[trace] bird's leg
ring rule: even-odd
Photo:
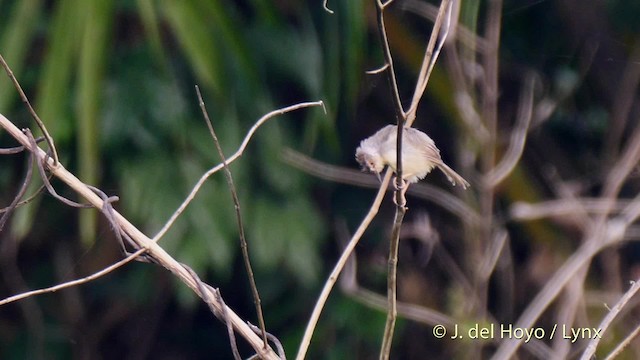
[[[405,179],[400,179],[396,176],[394,181],[394,185],[396,189],[396,191],[400,191],[401,204],[398,204],[397,201],[396,195],[394,192],[393,200],[394,204],[398,206],[399,205],[403,207],[406,205],[406,199],[405,195],[407,190],[408,190],[409,185],[410,184],[403,180]]]

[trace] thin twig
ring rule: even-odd
[[[396,300],[397,243],[403,218],[406,211],[406,200],[404,194],[408,185],[403,179],[402,148],[403,132],[406,121],[406,115],[400,99],[393,61],[385,26],[384,17],[384,9],[390,2],[384,4],[379,0],[376,7],[378,24],[378,31],[382,44],[383,53],[386,63],[386,72],[391,92],[391,95],[394,106],[397,126],[396,145],[396,178],[395,185],[396,189],[395,193],[396,213],[390,246],[390,251],[388,261],[388,303],[387,316],[380,354],[380,359],[388,359],[397,315]]]
[[[604,333],[611,324],[616,316],[619,314],[622,309],[629,301],[640,289],[640,281],[631,281],[632,285],[629,289],[620,299],[603,319],[597,328],[600,332],[600,334]],[[587,360],[592,359],[593,356],[601,339],[601,336],[595,336],[590,340],[588,345],[581,357],[581,360]]]
[[[23,182],[18,192],[11,203],[4,212],[0,212],[0,213],[4,214],[0,217],[0,232],[2,232],[5,224],[13,211],[18,205],[20,201],[25,194],[31,181],[33,172],[34,155],[29,153],[28,160],[27,171]]]
[[[618,356],[640,333],[640,325],[638,325],[629,335],[625,337],[625,339],[618,344],[615,349],[610,352],[604,360],[612,360]]]
[[[324,0],[323,3],[323,9],[330,14],[333,14],[334,12],[333,10],[329,9],[327,3],[328,5],[328,0]]]
[[[50,177],[48,177],[45,168],[44,162],[48,158],[48,154],[46,154],[44,159],[36,162],[38,167],[41,178],[44,184],[50,195],[67,205],[72,207],[83,208],[88,208],[93,206],[89,204],[83,204],[73,201],[62,196],[57,193],[49,181]],[[23,130],[26,135],[30,145],[30,151],[35,153],[35,149],[38,147],[32,134],[29,128]],[[57,166],[58,163],[54,160],[52,166]]]
[[[323,308],[333,287],[346,263],[359,241],[378,211],[389,183],[392,172],[389,168],[386,172],[376,196],[367,214],[343,251],[327,280],[313,310],[311,317],[307,324],[304,335],[297,354],[296,359],[301,360],[305,358],[314,330]]]
[[[391,0],[383,4],[380,0],[376,0],[377,5],[376,7],[378,23],[378,31],[382,44],[382,48],[386,64],[382,67],[386,69],[395,113],[397,123],[402,123],[404,126],[405,118],[405,114],[402,103],[400,99],[393,60],[385,27],[384,16],[384,8],[390,4]]]
[[[486,49],[485,40],[480,36],[462,24],[458,23],[452,30],[455,30],[455,38],[470,49],[477,49],[478,52],[483,53]],[[410,0],[402,3],[403,8],[413,12],[425,18],[435,22],[438,15],[438,8],[430,3],[416,0]]]
[[[283,160],[289,164],[309,174],[325,180],[371,188],[378,188],[381,184],[376,178],[362,172],[333,165],[314,159],[290,148],[284,148],[282,155]],[[482,226],[482,220],[477,212],[458,198],[443,190],[426,182],[412,184],[407,191],[407,193],[422,199],[431,201],[475,227]],[[392,186],[388,190],[395,190]]]
[[[227,159],[227,164],[230,164],[243,154],[246,147],[257,129],[267,121],[278,115],[281,115],[298,109],[316,106],[322,106],[324,110],[324,104],[321,100],[314,102],[306,102],[293,105],[280,109],[272,111],[262,117],[251,127],[237,151]],[[202,175],[189,194],[178,208],[172,215],[159,232],[153,237],[153,241],[156,242],[167,232],[176,220],[191,202],[193,200],[203,184],[209,177],[224,167],[225,166],[221,163],[212,168]]]
[[[478,265],[479,276],[478,278],[484,281],[488,281],[493,273],[501,254],[502,254],[508,239],[509,239],[509,233],[504,229],[499,229],[490,243],[488,251],[485,253],[489,254],[481,261],[479,267]]]
[[[35,192],[26,199],[19,202],[15,204],[11,204],[7,207],[3,208],[0,208],[0,215],[8,211],[12,211],[13,209],[28,203],[32,201],[36,197],[41,194],[45,187],[43,184]],[[0,149],[0,155],[4,155],[17,154],[24,151],[27,148],[24,146],[18,146],[16,147]],[[44,141],[44,137],[39,137],[35,139],[36,143]],[[31,175],[32,171],[33,163],[32,162],[28,171]],[[47,180],[50,180],[51,175],[49,175]],[[0,230],[1,231],[3,226],[0,225]],[[30,161],[34,158],[31,156]],[[1,225],[3,220],[0,220]]]
[[[485,177],[485,185],[491,188],[495,187],[509,176],[518,163],[522,155],[526,142],[528,129],[531,122],[533,111],[533,103],[535,80],[534,76],[528,76],[523,87],[519,104],[519,111],[517,124],[511,135],[510,145],[502,160],[493,168],[489,172]]]
[[[27,199],[23,200],[16,204],[16,208],[23,205],[27,204],[30,202],[42,193],[46,186],[42,185],[33,193]],[[0,214],[5,213],[3,212],[9,211],[10,207],[11,206],[3,208],[0,208]]]
[[[57,165],[58,161],[58,155],[54,143],[53,139],[48,132],[44,124],[35,111],[29,101],[27,97],[22,88],[15,77],[12,71],[0,53],[0,62],[10,78],[18,92],[23,102],[27,107],[31,116],[36,122],[38,126],[42,132],[51,151],[53,156],[54,161],[53,166]]]
[[[425,91],[432,71],[449,32],[451,22],[452,4],[452,0],[443,0],[440,5],[439,12],[433,27],[429,41],[427,46],[418,78],[410,106],[406,113],[407,126],[411,126],[415,119],[418,105]]]
[[[53,286],[36,290],[26,292],[8,297],[4,299],[0,300],[0,306],[8,304],[25,298],[42,294],[55,292],[67,288],[83,284],[99,278],[110,273],[135,259],[146,251],[145,249],[141,249],[123,259],[97,272],[85,277]]]
[[[388,304],[386,297],[361,287],[357,280],[357,265],[356,254],[352,253],[345,266],[340,278],[340,288],[348,295],[353,297],[368,307],[379,309],[386,312]],[[421,306],[408,303],[397,302],[397,311],[400,316],[421,323],[432,326],[437,324],[449,327],[453,327],[456,321],[448,316],[435,310]]]
[[[28,351],[25,357],[30,358],[45,359],[46,325],[45,316],[40,302],[33,298],[26,298],[15,306],[21,310],[20,311],[25,321],[25,333],[29,334],[27,342]],[[6,293],[21,293],[29,290],[28,280],[25,279],[18,263],[19,246],[25,244],[10,233],[2,237],[2,242],[0,242],[0,272],[4,282],[4,286]]]
[[[273,342],[276,347],[276,349],[281,360],[286,360],[286,356],[283,345],[277,337],[270,333],[265,334],[269,340],[269,341]],[[247,325],[259,336],[261,331],[260,328],[248,322],[247,321]]]
[[[181,264],[185,270],[189,272],[193,280],[198,284],[198,293],[202,298],[210,309],[210,311],[220,318],[226,324],[231,349],[235,360],[240,360],[242,359],[238,350],[237,343],[233,329],[232,323],[229,320],[227,311],[227,307],[220,293],[219,289],[209,287],[202,281],[192,268],[185,264]],[[211,296],[212,293],[217,303],[222,305],[222,313],[219,313],[218,309],[214,305],[214,300]],[[208,288],[211,291],[207,291]]]
[[[399,204],[396,208],[396,215],[391,236],[388,263],[387,286],[387,297],[388,301],[387,316],[379,359],[389,359],[397,314],[397,268],[399,243],[401,227],[406,210],[405,204]]]
[[[371,75],[375,75],[381,73],[390,67],[388,63],[385,63],[384,65],[376,69],[372,70],[365,71],[366,74]]]
[[[16,146],[18,147],[4,148],[0,148],[0,155],[8,155],[17,154],[24,151],[26,148],[23,146]],[[37,144],[43,141],[44,141],[44,137],[39,137],[35,139]]]
[[[260,328],[262,332],[264,345],[267,346],[266,327],[262,310],[260,298],[250,260],[248,248],[248,244],[246,240],[242,218],[240,204],[233,178],[209,116],[199,88],[197,85],[195,87],[200,107],[215,145],[224,167],[225,177],[230,190],[235,210],[239,235],[240,244],[243,258],[248,277]]]
[[[229,338],[230,347],[231,347],[233,355],[235,360],[241,360],[242,358],[239,352],[236,339],[235,334],[232,323],[228,321],[227,312],[228,307],[226,305],[223,300],[219,289],[214,289],[214,294],[218,302],[223,305],[223,313],[222,315],[226,325]],[[265,341],[265,346],[261,349],[266,350],[268,345]]]
[[[395,196],[396,210],[390,243],[388,259],[387,290],[388,303],[387,318],[380,353],[380,359],[388,359],[390,353],[397,314],[396,294],[397,290],[397,272],[399,237],[403,220],[407,209],[404,194],[408,185],[403,179],[403,132],[405,126],[410,126],[415,118],[417,106],[426,88],[429,76],[437,58],[432,52],[439,34],[445,14],[449,14],[447,27],[443,33],[438,48],[438,53],[444,43],[450,23],[451,6],[448,0],[443,0],[440,9],[440,13],[433,28],[430,41],[427,47],[420,73],[409,111],[405,112],[400,99],[393,61],[385,26],[384,15],[384,10],[391,2],[383,3],[379,0],[376,7],[378,23],[378,30],[386,63],[388,80],[390,85],[397,123],[396,146],[396,164],[395,168],[396,176],[396,191]]]
[[[522,221],[529,221],[541,219],[573,215],[580,211],[584,210],[591,214],[614,213],[618,213],[622,211],[631,203],[631,199],[617,199],[612,207],[608,205],[609,201],[599,198],[576,198],[577,203],[571,202],[567,202],[566,199],[544,201],[533,204],[525,202],[515,202],[510,209],[510,217],[515,220]]]

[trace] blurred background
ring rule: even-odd
[[[241,159],[231,165],[268,330],[281,340],[289,357],[294,356],[319,291],[344,245],[371,205],[377,183],[374,176],[361,174],[353,156],[359,141],[395,119],[386,76],[364,74],[383,65],[373,0],[328,1],[334,15],[323,10],[321,1],[261,0],[99,0],[0,0],[0,51],[55,140],[62,163],[83,181],[121,198],[114,208],[152,237],[181,203],[202,174],[220,161],[198,106],[194,85],[199,85],[225,155],[233,154],[254,122],[267,112],[302,101],[324,101],[328,113],[313,107],[274,118],[260,128]],[[450,187],[442,173],[433,172],[410,198],[400,252],[399,301],[436,311],[455,323],[489,321],[512,324],[553,273],[579,246],[585,229],[572,216],[549,214],[525,221],[515,205],[568,198],[599,198],[606,177],[638,126],[640,65],[640,1],[493,1],[466,0],[456,6],[454,27],[421,103],[414,126],[431,134],[447,163],[471,182],[470,191]],[[0,359],[175,359],[232,358],[225,327],[192,292],[160,266],[136,262],[85,285],[0,306]],[[123,258],[108,222],[95,211],[69,208],[45,193],[16,211],[0,234],[0,298],[86,276]],[[210,178],[192,203],[159,244],[178,260],[191,266],[204,281],[220,289],[226,303],[244,319],[257,323],[240,251],[233,204],[222,172]],[[334,290],[313,338],[309,359],[376,359],[386,315],[358,292],[344,284]],[[439,2],[398,0],[387,11],[387,28],[403,103],[410,101]],[[630,230],[625,242],[597,255],[585,274],[575,322],[596,326],[605,312],[602,303],[613,303],[639,273],[637,236]],[[424,316],[420,321],[399,319],[391,357],[399,359],[479,358],[496,350],[493,342],[435,340],[431,328],[444,318]],[[385,297],[387,248],[394,208],[388,197],[357,249],[359,285]],[[487,190],[481,180],[506,153],[528,95],[533,103],[526,144],[513,173]],[[0,207],[9,206],[25,176],[25,155],[0,156]],[[5,72],[0,77],[0,112],[20,127],[36,128]],[[335,179],[316,177],[303,167],[313,159],[333,168]],[[640,187],[637,167],[619,192],[622,200],[634,197]],[[603,347],[615,345],[640,318],[634,311]],[[493,255],[497,260],[496,271],[480,280],[478,266]],[[308,156],[307,163],[282,156],[286,148]],[[558,303],[536,325],[554,324]],[[493,47],[487,28],[499,29],[499,48]],[[0,147],[16,146],[8,134],[0,130]],[[75,200],[75,194],[54,180],[58,192]],[[497,103],[488,93],[493,78],[498,83]],[[640,356],[638,343],[626,350],[630,359]],[[498,234],[505,234],[500,252],[492,252]],[[252,351],[239,339],[242,355],[249,357]],[[496,60],[498,73],[490,71],[491,58]],[[523,349],[522,358],[536,357]]]

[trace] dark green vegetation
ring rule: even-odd
[[[114,207],[152,237],[180,204],[202,173],[220,161],[197,104],[194,85],[199,85],[225,154],[233,154],[252,123],[269,111],[303,101],[324,100],[328,115],[314,107],[276,118],[260,128],[241,159],[231,165],[243,213],[248,242],[269,331],[279,337],[293,358],[316,297],[345,240],[345,224],[352,233],[371,203],[373,191],[315,178],[282,161],[282,150],[289,147],[327,163],[355,170],[354,150],[360,140],[395,119],[385,76],[364,74],[383,65],[372,3],[359,0],[329,1],[333,16],[322,10],[322,1],[124,0],[0,1],[0,53],[4,56],[54,138],[63,164],[84,181],[122,199]],[[511,212],[516,201],[566,200],[568,192],[579,198],[600,198],[608,175],[638,125],[638,79],[640,72],[640,6],[634,1],[555,1],[504,2],[501,17],[499,94],[496,136],[487,144],[454,97],[461,76],[476,81],[470,100],[482,118],[484,57],[457,46],[468,73],[455,75],[450,64],[451,54],[444,50],[427,89],[415,126],[431,134],[447,162],[473,184],[467,194],[451,188],[437,171],[425,181],[454,194],[480,215],[486,229],[453,215],[432,201],[409,197],[408,228],[428,215],[436,236],[406,236],[400,248],[399,300],[441,311],[462,324],[483,322],[487,311],[496,323],[513,323],[557,268],[578,248],[585,231],[579,220],[564,217],[520,222]],[[188,288],[156,265],[135,263],[89,284],[0,306],[0,359],[133,358],[231,358],[226,329]],[[122,258],[108,223],[94,210],[72,209],[44,194],[15,212],[0,236],[0,298],[82,277]],[[239,246],[233,205],[222,172],[212,177],[160,244],[175,258],[191,266],[208,283],[220,288],[226,303],[247,320],[257,324]],[[376,358],[384,325],[384,312],[366,307],[336,288],[317,328],[308,358]],[[596,327],[604,313],[601,303],[614,303],[631,279],[637,278],[638,244],[629,242],[596,255],[585,279],[578,322]],[[412,3],[398,0],[389,10],[387,27],[403,102],[409,100],[433,22],[403,7]],[[523,156],[513,173],[488,195],[480,177],[491,168],[483,154],[491,146],[499,162],[508,147],[527,74],[535,76],[534,105],[553,104],[549,117],[536,107]],[[400,319],[392,352],[394,358],[478,358],[478,343],[434,340],[430,325]],[[381,294],[385,288],[385,255],[393,211],[389,196],[357,249],[360,284]],[[0,156],[0,208],[10,204],[25,172],[24,155]],[[0,76],[0,112],[20,126],[36,129],[4,71]],[[458,20],[471,34],[486,35],[487,1],[465,0]],[[479,280],[479,269],[497,238],[496,229],[508,229],[508,245],[493,276]],[[633,198],[639,189],[637,167],[618,197]],[[554,325],[558,308],[552,307],[536,326]],[[610,341],[616,345],[634,324],[624,323]],[[0,129],[0,148],[16,144]],[[491,355],[495,347],[487,342],[481,350]],[[76,198],[56,181],[60,194]],[[240,340],[241,354],[251,354]],[[589,292],[605,294],[604,301]]]

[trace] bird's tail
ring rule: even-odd
[[[464,188],[462,189],[467,189],[470,185],[465,179],[448,166],[442,162],[442,163],[438,164],[439,169],[445,174],[450,182],[454,185],[458,184],[462,186]]]

